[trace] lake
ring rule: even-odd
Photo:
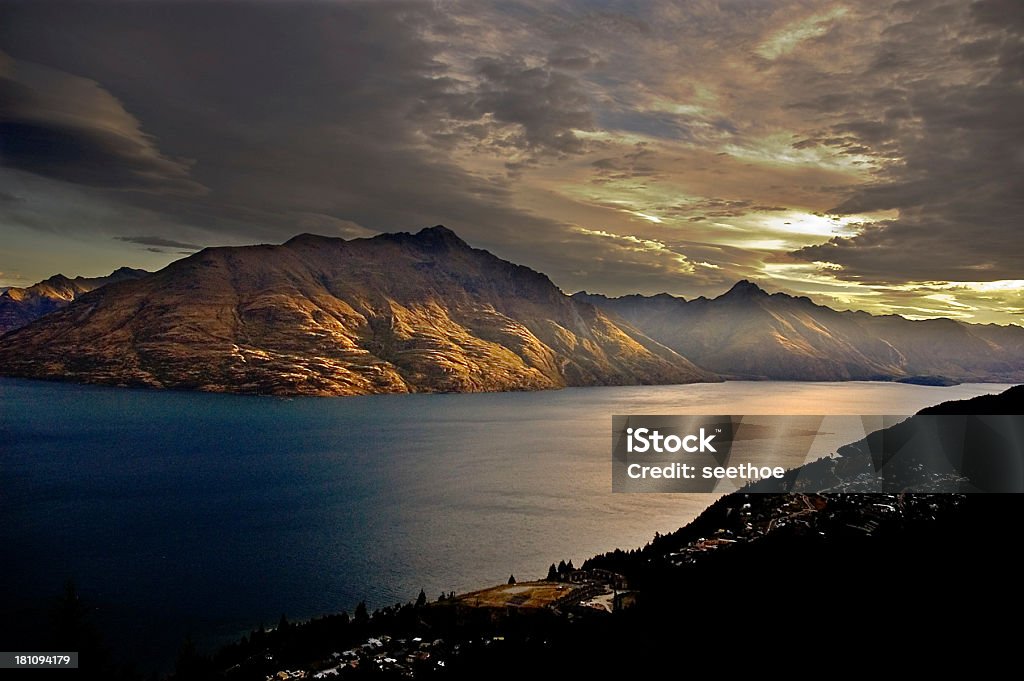
[[[643,545],[657,532],[671,532],[692,519],[716,497],[708,494],[611,494],[611,415],[616,414],[908,414],[938,402],[1003,391],[1007,385],[983,384],[937,387],[882,383],[734,382],[677,386],[586,388],[528,393],[413,395],[292,399],[134,390],[0,379],[0,529],[4,566],[0,597],[4,618],[51,601],[71,577],[86,600],[98,608],[96,617],[109,643],[145,668],[170,666],[186,632],[205,648],[231,640],[262,623],[272,627],[283,612],[292,620],[351,609],[362,599],[372,608],[415,599],[422,587],[433,600],[441,591],[465,591],[504,582],[511,573],[521,580],[544,577],[549,563],[572,559],[577,565],[594,553]]]

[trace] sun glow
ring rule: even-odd
[[[1024,292],[1024,280],[998,280],[994,281],[970,282],[951,281],[946,283],[941,286],[943,288],[961,288],[981,293],[992,292],[1008,292],[1013,291],[1020,292]]]
[[[766,229],[775,232],[804,235],[827,237],[852,235],[855,230],[854,225],[865,222],[865,218],[861,216],[838,216],[801,212],[790,212],[780,215],[765,216],[759,223]]]
[[[627,211],[636,216],[655,224],[662,224],[664,220],[654,215],[638,211]]]

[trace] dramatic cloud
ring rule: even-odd
[[[832,210],[839,215],[896,210],[899,218],[868,225],[854,237],[840,237],[796,251],[797,256],[810,261],[826,261],[842,265],[838,277],[877,282],[1012,279],[1024,272],[1024,253],[1018,232],[1024,208],[1024,68],[1024,17],[1018,3],[983,2],[969,6],[959,3],[940,8],[920,4],[901,22],[884,31],[875,59],[853,77],[874,87],[852,89],[861,93],[858,115],[833,125],[821,142],[852,153],[876,154],[884,160],[874,180],[862,186]],[[818,101],[817,107],[828,110],[850,103]],[[950,29],[956,30],[956,40],[948,39]],[[908,252],[927,256],[907,258]],[[921,46],[935,46],[923,54]]]
[[[479,118],[489,116],[498,124],[518,126],[517,134],[501,139],[501,144],[540,153],[573,154],[582,152],[584,147],[576,131],[593,129],[593,122],[587,99],[571,76],[543,67],[529,67],[520,59],[499,59],[483,57],[476,61],[476,70],[483,80],[480,87],[470,95],[467,108]]]
[[[202,246],[182,242],[157,236],[119,236],[114,238],[120,241],[152,247],[159,249],[177,249],[200,250]]]
[[[565,290],[714,295],[742,277],[841,307],[924,316],[946,315],[977,321],[1019,322],[1024,251],[1016,234],[1023,211],[1024,13],[1017,2],[936,0],[846,3],[835,0],[686,2],[609,0],[420,2],[44,2],[0,0],[1,223],[7,247],[0,268],[41,279],[56,269],[98,273],[126,263],[151,269],[199,245],[281,242],[304,230],[349,238],[445,223],[473,244],[545,272]]]
[[[132,93],[133,109],[170,156],[195,159],[191,176],[210,189],[208,195],[187,197],[149,196],[105,197],[170,216],[208,234],[208,241],[281,240],[312,222],[322,227],[335,221],[334,233],[352,236],[352,224],[372,233],[445,222],[470,233],[551,224],[523,213],[510,204],[504,180],[462,168],[435,151],[426,136],[459,100],[435,59],[439,49],[419,35],[431,7],[423,4],[313,4],[297,9],[283,5],[169,4],[158,25],[151,20],[154,4],[74,5],[14,5],[0,35],[14,50],[47,62],[71,63],[104,82],[114,82]],[[47,144],[22,136],[23,156],[51,154]],[[526,136],[527,143],[542,147],[551,132],[539,121]],[[57,164],[31,169],[54,179],[70,180],[67,170]]]
[[[188,162],[169,159],[160,153],[152,138],[142,132],[139,122],[125,110],[119,101],[94,81],[57,70],[14,59],[0,51],[0,148],[4,165],[78,184],[109,188],[192,194],[202,192],[204,188],[189,179]]]

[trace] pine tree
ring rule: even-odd
[[[426,605],[427,599],[425,592],[422,588],[415,603],[415,607],[420,608]]]
[[[514,576],[514,574],[510,574],[510,576],[507,583],[508,585],[512,585],[516,584],[516,580]]]
[[[208,670],[203,668],[209,663],[206,659],[198,653],[195,645],[190,635],[187,634],[179,650],[179,654],[175,666],[175,676],[182,679],[195,678],[206,678],[206,673]]]
[[[549,568],[546,579],[546,581],[558,581],[558,573],[556,567],[554,563],[552,563]]]
[[[365,602],[366,601],[360,601],[355,608],[353,622],[357,625],[366,625],[369,621],[369,616]]]

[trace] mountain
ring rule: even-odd
[[[60,274],[51,277],[26,288],[9,287],[0,291],[0,335],[23,326],[44,315],[64,307],[83,294],[114,282],[140,278],[150,273],[145,270],[122,267],[104,277],[87,278],[79,276],[72,279]]]
[[[0,338],[0,374],[110,384],[246,393],[344,395],[394,392],[528,390],[568,386],[683,383],[718,379],[629,325],[613,322],[595,307],[564,295],[546,276],[467,245],[450,230],[439,226],[414,234],[402,233],[350,240],[302,234],[281,245],[207,248],[142,279],[113,284],[84,295],[63,309]]]
[[[789,380],[904,380],[918,382],[978,381],[1009,382],[1024,380],[1024,328],[1016,326],[976,325],[945,319],[914,321],[895,315],[874,316],[864,312],[841,312],[813,303],[810,299],[779,293],[769,295],[754,283],[742,280],[716,299],[698,298],[690,301],[665,294],[649,297],[635,295],[613,298],[581,292],[572,296],[578,301],[590,303],[633,326],[702,367],[727,378]]]

